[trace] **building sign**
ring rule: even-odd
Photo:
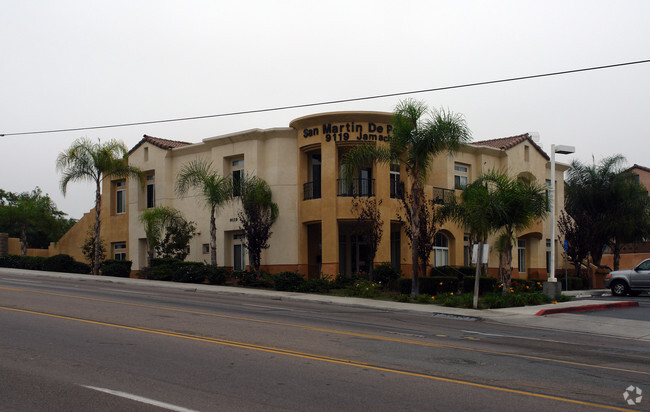
[[[320,127],[304,128],[302,134],[304,138],[316,136],[323,136],[326,142],[335,141],[382,141],[389,142],[392,129],[392,125],[386,124],[379,124],[371,122],[362,124],[351,122],[346,123],[330,123],[324,124]]]

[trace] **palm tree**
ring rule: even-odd
[[[180,221],[182,217],[179,211],[170,207],[158,206],[154,208],[144,210],[139,217],[139,221],[143,224],[148,247],[147,254],[147,266],[150,267],[153,259],[154,258],[155,248],[160,244],[164,230],[169,225]]]
[[[210,210],[210,246],[211,264],[217,266],[216,249],[216,214],[232,197],[232,184],[230,179],[221,176],[212,168],[212,163],[203,159],[199,159],[190,162],[181,169],[178,174],[176,180],[176,192],[180,197],[184,197],[192,187],[197,189],[205,204]]]
[[[410,215],[411,233],[420,233],[420,223],[419,212],[425,199],[423,187],[426,181],[432,162],[437,155],[443,152],[453,153],[459,149],[462,144],[469,142],[471,134],[462,116],[443,110],[429,110],[424,103],[410,99],[400,102],[395,108],[392,120],[392,136],[388,146],[371,144],[356,146],[346,154],[343,160],[343,176],[349,183],[360,168],[375,162],[388,164],[392,163],[404,165],[409,178],[410,188]],[[412,289],[411,294],[414,298],[419,294],[418,275],[418,246],[417,236],[411,241],[412,255]]]
[[[496,230],[502,229],[505,237],[503,277],[503,293],[509,292],[512,273],[512,250],[515,233],[525,229],[535,222],[544,218],[548,213],[548,200],[546,194],[546,187],[533,182],[510,177],[506,172],[491,171],[477,178],[476,184],[485,186],[489,194],[488,213],[492,227]]]
[[[100,215],[101,205],[101,184],[105,179],[134,177],[139,179],[143,185],[145,177],[141,170],[128,164],[128,150],[122,142],[112,139],[105,143],[92,141],[86,138],[81,138],[74,141],[70,148],[58,155],[57,162],[57,170],[63,174],[59,185],[65,197],[68,183],[76,181],[89,181],[95,183],[95,223],[94,227],[95,251],[95,259],[93,265],[93,275],[99,275],[99,249],[101,221]]]
[[[460,199],[454,197],[447,203],[441,206],[438,211],[443,220],[449,219],[462,226],[470,235],[471,244],[478,244],[479,255],[482,253],[483,245],[487,242],[488,236],[497,229],[492,215],[495,209],[495,199],[485,183],[477,180],[465,187],[461,194]],[[478,309],[478,298],[480,282],[482,256],[478,256],[476,265],[474,291],[473,307]]]
[[[255,176],[244,176],[240,182],[240,198],[242,205],[242,209],[238,214],[245,236],[245,246],[249,254],[250,263],[253,270],[259,274],[260,273],[261,251],[269,247],[268,240],[272,233],[270,229],[272,225],[277,219],[279,215],[279,209],[277,204],[272,201],[272,192],[270,187],[267,182],[260,178]]]

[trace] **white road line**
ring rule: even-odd
[[[508,335],[488,333],[480,332],[476,331],[462,330],[461,332],[479,335],[495,337],[499,337],[512,338],[528,340],[541,341],[552,343],[570,344],[574,346],[574,343],[563,341],[554,340],[548,339],[543,339],[535,337],[528,337],[512,335]]]
[[[91,386],[81,385],[83,387],[94,390],[110,394],[116,396],[133,400],[143,403],[173,411],[184,412],[197,412],[197,411],[174,405],[139,396],[119,391]]]

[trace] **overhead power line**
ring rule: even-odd
[[[318,106],[344,103],[368,100],[424,93],[494,84],[569,74],[614,68],[639,64],[650,63],[650,59],[599,66],[524,76],[501,79],[425,89],[368,96],[292,105],[250,110],[198,116],[185,117],[157,120],[84,127],[18,132],[0,134],[0,137],[9,136],[66,132],[101,129],[175,122],[224,117],[277,111]]]

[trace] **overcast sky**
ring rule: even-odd
[[[528,1],[272,1],[24,1],[0,0],[0,133],[80,127],[215,114],[424,89],[650,59],[650,0]],[[632,164],[650,165],[650,103],[650,63],[605,70],[413,95],[431,106],[447,108],[464,115],[476,141],[537,131],[547,153],[551,144],[575,145],[576,154],[556,158],[568,164],[574,157],[586,163],[620,152]],[[207,137],[253,128],[287,127],[292,119],[317,112],[348,110],[392,111],[399,97],[250,115],[110,129],[0,137],[0,188],[15,192],[29,191],[38,186],[51,195],[59,209],[78,219],[93,207],[93,188],[87,184],[71,183],[66,198],[61,195],[55,157],[79,137],[120,139],[131,149],[145,134],[195,143]]]

